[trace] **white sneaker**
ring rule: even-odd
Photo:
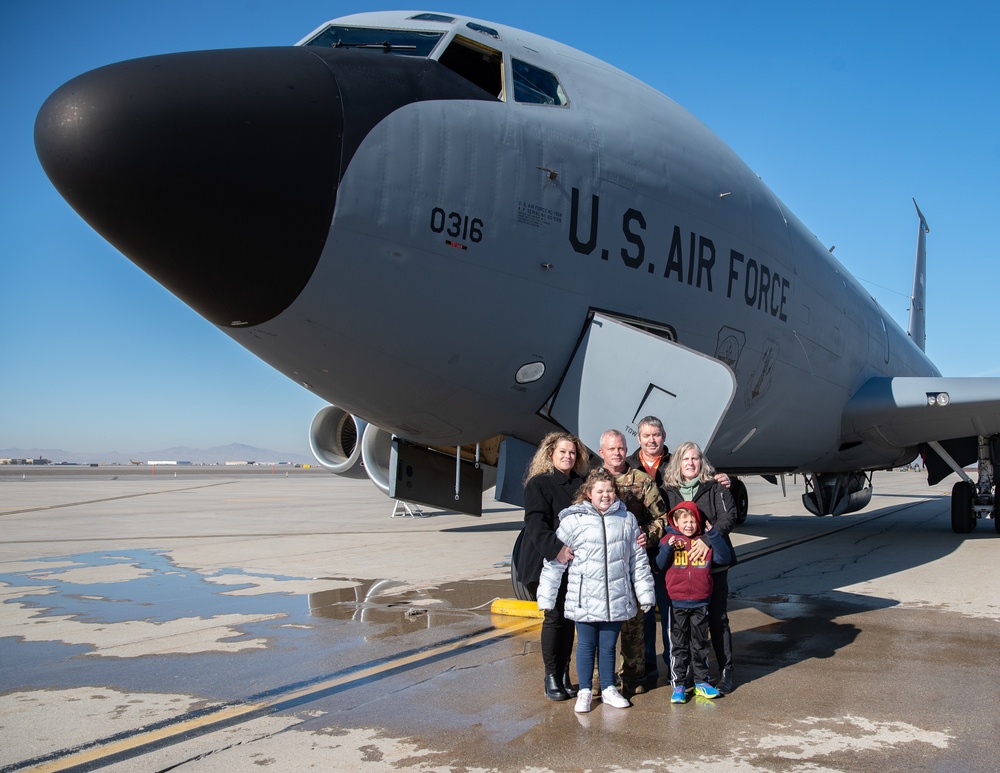
[[[615,686],[609,686],[602,691],[601,697],[604,704],[616,708],[627,708],[631,706],[630,702],[619,693]]]
[[[575,708],[575,713],[587,713],[591,711],[591,706],[593,695],[593,691],[589,689],[580,689],[578,692]]]

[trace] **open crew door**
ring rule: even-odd
[[[680,442],[694,441],[707,450],[737,390],[733,371],[722,362],[606,315],[595,313],[589,321],[577,350],[551,402],[550,416],[568,431],[578,436],[592,451],[599,448],[601,434],[608,429],[618,429],[628,437],[630,450],[636,450],[637,422],[648,414],[659,417],[665,425],[667,448],[676,448]]]

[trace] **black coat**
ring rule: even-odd
[[[582,477],[572,470],[568,476],[558,471],[533,476],[526,484],[524,496],[525,523],[517,570],[519,580],[525,584],[536,583],[539,578],[544,560],[553,560],[564,545],[556,536],[555,531],[559,524],[559,513],[571,505],[583,481]]]
[[[701,482],[692,500],[698,507],[701,513],[724,538],[732,554],[733,559],[729,566],[734,566],[738,561],[729,535],[736,524],[736,512],[735,505],[730,489],[713,480],[708,482]],[[670,487],[663,487],[662,491],[669,511],[685,500],[679,489]]]

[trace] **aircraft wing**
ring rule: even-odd
[[[869,442],[892,447],[923,446],[932,441],[941,442],[961,466],[976,461],[977,436],[990,436],[1000,433],[1000,378],[892,377],[878,377],[868,380],[846,405],[843,420],[844,437],[859,436]],[[926,456],[929,449],[925,447],[925,460],[928,467],[930,483],[934,484],[952,470],[938,463],[936,451],[933,462]]]
[[[872,441],[881,436],[883,445],[903,447],[934,441],[1000,433],[1000,378],[888,377],[876,377],[867,381],[849,401],[844,414],[845,434],[858,434]]]

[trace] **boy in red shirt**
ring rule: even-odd
[[[712,567],[727,566],[732,560],[731,551],[719,532],[706,521],[695,503],[687,501],[678,504],[668,513],[668,528],[660,543],[656,561],[661,570],[665,570],[664,580],[670,601],[670,645],[671,677],[673,688],[671,703],[685,703],[688,697],[685,683],[689,669],[693,669],[696,694],[706,698],[718,698],[721,693],[709,683],[708,657],[710,649],[708,617],[708,606],[712,593]],[[699,561],[690,561],[688,553],[692,540],[704,535],[710,544],[709,553]]]

